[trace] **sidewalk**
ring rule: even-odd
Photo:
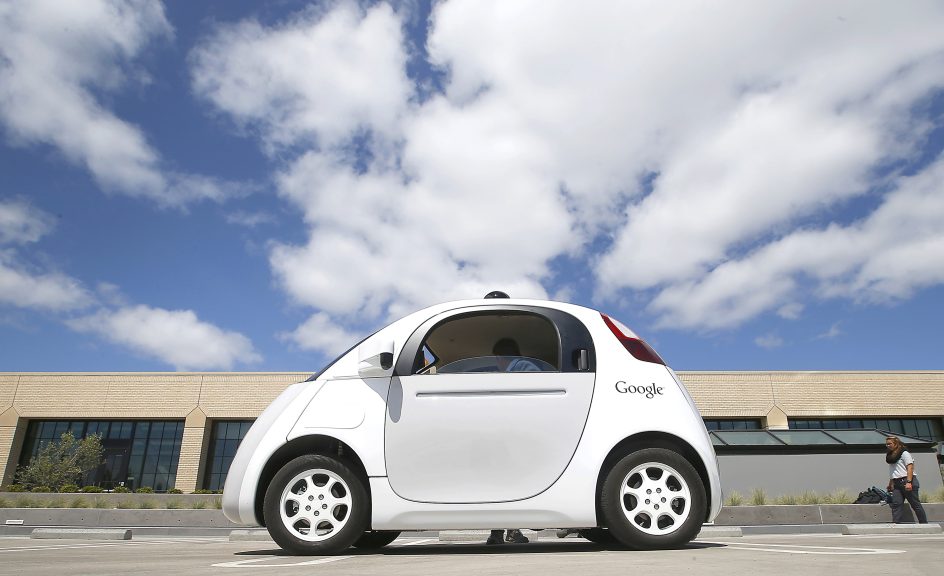
[[[866,505],[756,506],[744,506],[724,508],[714,524],[703,528],[701,538],[730,537],[765,534],[814,534],[821,533],[848,534],[912,533],[916,529],[924,533],[940,533],[944,517],[944,504],[924,504],[931,524],[926,525],[906,524],[892,525],[889,507],[881,505]],[[245,536],[262,537],[265,530],[253,529],[231,523],[217,509],[106,509],[84,508],[0,508],[0,535],[30,535],[35,528],[131,529],[134,534],[143,535],[209,536],[229,537],[234,531]],[[486,530],[416,532],[431,538],[434,533],[442,541],[484,541],[488,534]],[[556,538],[556,530],[524,531],[529,538]]]

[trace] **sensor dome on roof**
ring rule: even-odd
[[[500,291],[492,291],[485,295],[484,299],[493,299],[498,298],[509,299],[509,295],[507,293]]]

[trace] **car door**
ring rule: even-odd
[[[536,495],[550,487],[565,470],[575,451],[586,422],[594,386],[595,364],[592,341],[586,327],[573,316],[551,308],[502,305],[462,310],[441,314],[425,322],[406,343],[391,381],[385,430],[385,458],[389,481],[395,493],[408,500],[435,503],[475,503],[520,500]],[[521,354],[510,356],[493,354],[495,344],[502,339],[515,341]]]

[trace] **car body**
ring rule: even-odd
[[[235,523],[266,526],[279,546],[296,553],[335,553],[352,545],[366,547],[385,545],[402,530],[514,528],[580,528],[590,538],[642,549],[676,547],[689,542],[721,509],[721,490],[716,455],[697,408],[678,377],[649,346],[622,324],[595,310],[566,303],[508,298],[499,292],[497,297],[439,304],[409,315],[370,335],[308,381],[290,386],[259,416],[240,445],[225,482],[222,511]],[[496,354],[498,340],[514,340],[518,355]]]

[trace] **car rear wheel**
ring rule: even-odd
[[[368,523],[368,496],[362,480],[341,461],[323,455],[305,455],[292,460],[276,473],[266,492],[263,511],[267,527],[274,541],[285,550],[297,554],[333,554],[348,548],[363,535]]]
[[[683,546],[697,535],[706,516],[707,499],[705,489],[696,470],[686,459],[674,451],[651,447],[624,456],[608,471],[600,496],[600,509],[609,532],[623,545],[637,549],[663,549]]]
[[[375,549],[383,547],[391,543],[400,535],[401,531],[367,531],[360,536],[353,544],[354,547],[364,549]]]

